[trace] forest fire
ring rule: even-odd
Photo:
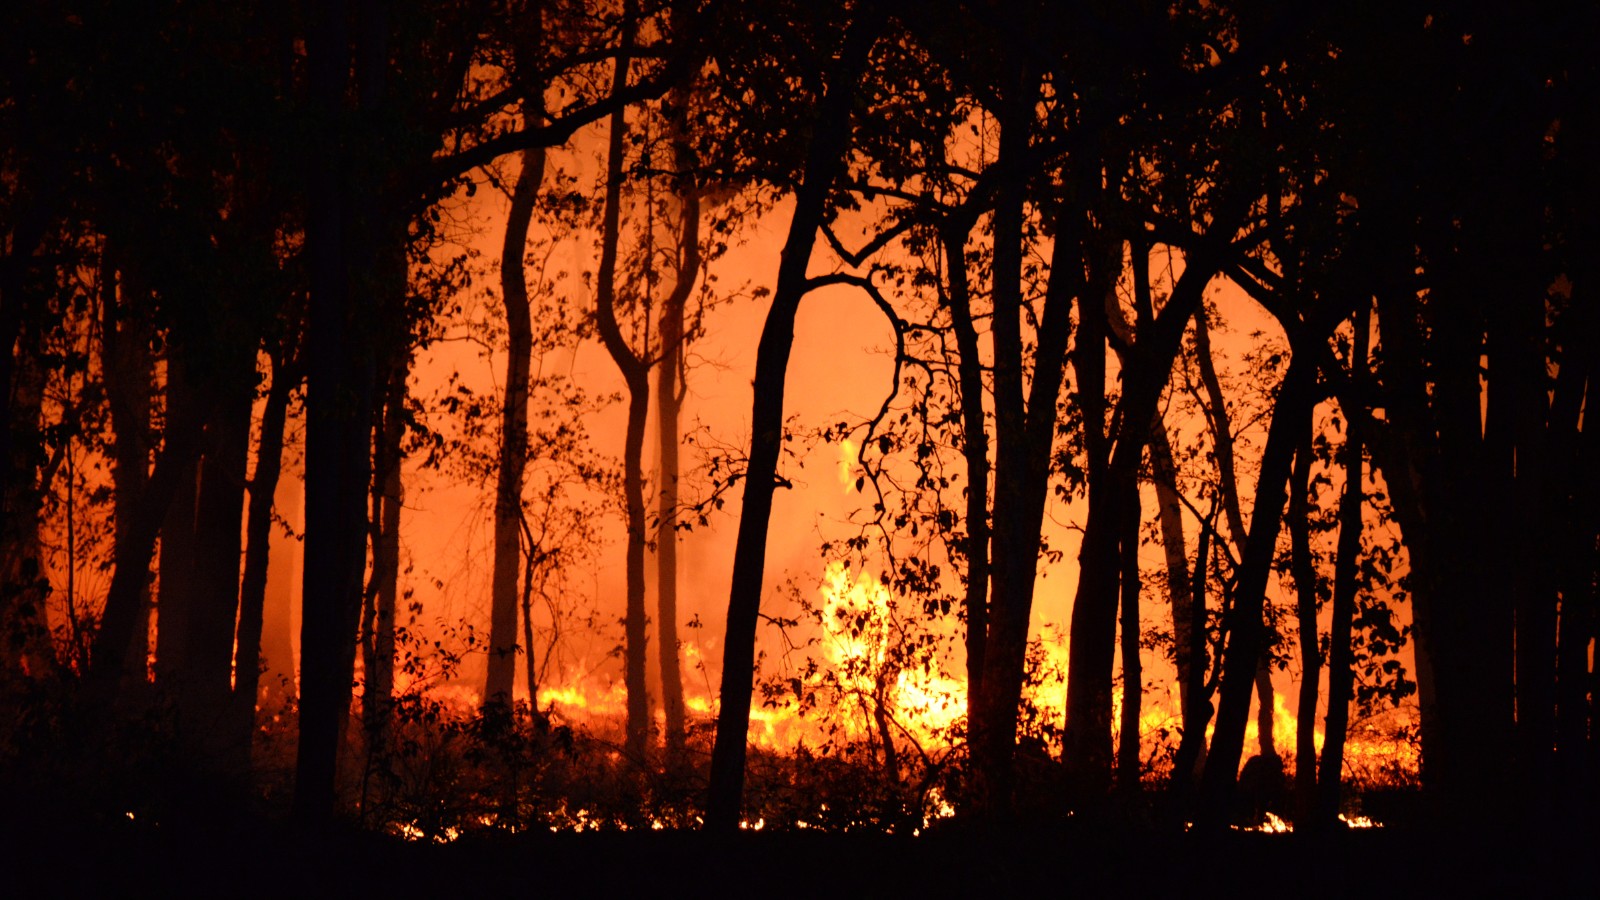
[[[967,713],[968,691],[963,675],[951,676],[937,658],[907,666],[904,645],[909,624],[899,616],[893,594],[878,577],[833,561],[825,569],[812,601],[801,604],[813,617],[787,625],[784,634],[790,648],[768,680],[767,700],[751,711],[748,739],[754,748],[781,757],[822,751],[848,754],[854,748],[866,748],[876,757],[890,744],[901,753],[948,754],[958,749]],[[1415,785],[1419,770],[1414,711],[1403,708],[1365,718],[1350,729],[1344,753],[1347,780],[1369,788]],[[579,677],[540,688],[539,707],[546,719],[613,741],[623,733],[627,714],[626,691],[621,681]],[[1166,778],[1182,727],[1175,687],[1162,696],[1147,692],[1140,709],[1141,757],[1148,761],[1144,778]],[[1284,757],[1291,778],[1298,723],[1282,692],[1273,693],[1271,738],[1263,742],[1254,714],[1245,730],[1246,745]],[[657,818],[643,825],[563,805],[546,818],[547,829],[581,831],[605,828],[668,827]],[[1060,678],[1041,677],[1028,686],[1028,701],[1048,719],[1063,714]],[[470,716],[482,703],[481,694],[462,685],[443,685],[426,692],[458,716]],[[956,812],[936,787],[924,800],[923,828]],[[689,693],[684,700],[692,721],[709,722],[715,719],[715,703],[704,693]],[[1293,823],[1272,812],[1262,824],[1236,827],[1273,833],[1293,831]],[[452,840],[461,832],[425,832],[409,825],[400,832],[409,839]],[[1058,672],[1066,667],[1064,647],[1044,653],[1044,669]],[[1350,828],[1379,827],[1370,817],[1340,814],[1340,821]],[[786,826],[803,830],[820,827],[806,818],[795,818]],[[743,830],[765,830],[765,817],[742,821]],[[1320,722],[1313,730],[1315,751],[1323,750],[1324,734]],[[1118,721],[1123,700],[1119,691],[1112,706]],[[700,651],[688,644],[686,656],[697,659]],[[581,662],[576,669],[586,673],[595,667]],[[658,709],[655,728],[665,726]]]
[[[298,837],[357,833],[418,855],[507,836],[709,840],[964,843],[1046,832],[1259,843],[1230,830],[1356,842],[1430,829],[1600,824],[1600,446],[1590,402],[1600,393],[1599,187],[1595,13],[1380,3],[1293,12],[1236,0],[1127,4],[744,0],[406,0],[397,4],[12,3],[0,24],[0,745],[0,810],[146,834],[282,828]]]

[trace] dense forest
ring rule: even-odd
[[[441,843],[532,830],[928,833],[1105,822],[1162,835],[1486,822],[1593,829],[1600,809],[1594,644],[1600,621],[1600,432],[1586,427],[1587,387],[1600,378],[1597,8],[1583,4],[1161,2],[538,0],[200,4],[39,0],[0,12],[0,395],[0,785],[8,818],[148,825],[247,820]],[[817,414],[806,365],[848,385],[859,409]],[[473,555],[441,539],[425,511],[451,505],[472,522]]]

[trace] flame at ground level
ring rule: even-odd
[[[969,701],[963,671],[912,638],[922,623],[904,617],[892,592],[874,575],[834,561],[826,567],[814,600],[802,607],[812,614],[808,637],[791,640],[791,650],[757,676],[764,686],[751,710],[748,740],[758,748],[776,753],[892,743],[896,751],[946,752],[961,741]],[[1345,746],[1345,776],[1356,783],[1414,783],[1421,759],[1414,737],[1415,709],[1400,708],[1381,716],[1352,722]],[[621,734],[626,714],[626,688],[620,680],[578,676],[539,689],[539,708],[558,722],[585,727],[598,735]],[[1176,683],[1144,691],[1139,719],[1141,752],[1147,775],[1164,775],[1182,733],[1181,706]],[[1036,712],[1046,749],[1058,756],[1050,738],[1064,715],[1064,679],[1068,650],[1066,640],[1040,640],[1036,646],[1035,677],[1025,688],[1025,704]],[[1272,743],[1292,773],[1298,722],[1282,691],[1273,693]],[[429,697],[458,712],[469,713],[480,706],[480,692],[459,682],[430,686],[401,683],[400,690],[423,690]],[[684,699],[690,718],[707,726],[715,718],[716,702],[708,693],[690,691]],[[1246,727],[1246,748],[1259,746],[1258,720],[1253,711]],[[1123,697],[1120,690],[1113,693],[1113,730],[1119,726]],[[698,661],[698,646],[684,643],[685,659]],[[1319,721],[1313,733],[1319,754],[1325,738]],[[587,662],[579,662],[574,672],[593,671]],[[664,729],[664,714],[656,712],[656,729]]]

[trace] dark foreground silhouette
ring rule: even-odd
[[[1474,896],[1592,896],[1594,833],[1510,833],[1488,821],[1448,830],[1395,826],[1319,836],[1236,832],[1210,837],[1070,822],[1046,827],[1000,830],[953,826],[915,838],[869,834],[747,833],[721,838],[696,832],[552,833],[465,838],[445,845],[412,842],[355,831],[298,832],[257,823],[157,827],[131,822],[35,827],[13,818],[4,837],[9,896],[169,895],[200,890],[238,896],[486,896],[501,892],[550,896],[748,896],[752,897],[979,896],[1210,896],[1238,892],[1296,897],[1433,896],[1466,888]]]

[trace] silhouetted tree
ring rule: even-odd
[[[742,796],[754,668],[755,634],[764,583],[766,543],[783,433],[784,386],[798,303],[819,284],[807,272],[821,225],[830,216],[829,199],[835,180],[843,173],[851,141],[855,93],[883,24],[883,10],[869,2],[846,21],[836,57],[811,75],[819,81],[804,127],[811,132],[795,194],[795,207],[757,353],[751,424],[751,440],[735,555],[725,639],[719,708],[706,811],[706,829],[725,832],[737,827]]]
[[[661,306],[658,330],[661,352],[656,385],[657,419],[660,463],[656,539],[658,586],[658,639],[666,747],[670,759],[684,751],[686,723],[678,632],[678,571],[677,554],[681,467],[679,457],[683,392],[686,388],[686,304],[698,278],[701,261],[700,189],[693,171],[695,161],[687,133],[692,94],[684,88],[669,95],[668,112],[672,159],[676,169],[673,190],[679,207],[678,244],[673,283]]]
[[[488,673],[484,696],[485,703],[505,703],[511,698],[516,652],[517,587],[522,555],[522,492],[527,456],[527,423],[532,331],[523,258],[532,214],[544,176],[545,160],[541,150],[528,150],[521,155],[520,169],[513,191],[500,262],[502,295],[508,329],[507,357],[495,507],[494,566],[491,606],[491,626]],[[533,669],[532,646],[523,647],[529,669]]]

